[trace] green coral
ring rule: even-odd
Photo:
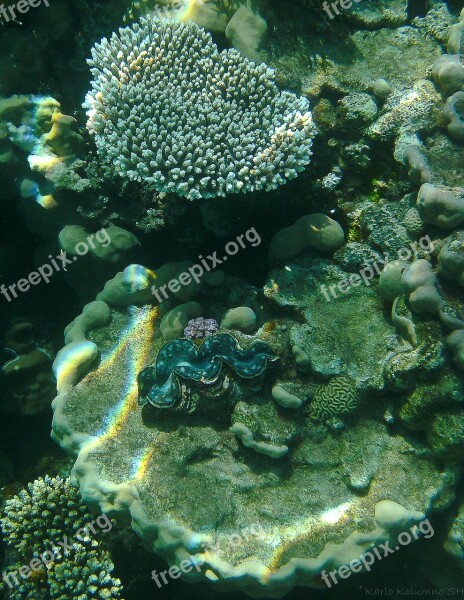
[[[435,452],[441,455],[446,455],[449,459],[461,460],[464,452],[464,413],[453,413],[449,411],[436,416],[431,425],[427,438]]]
[[[309,410],[309,416],[314,419],[320,421],[325,421],[329,419],[342,417],[350,415],[355,412],[359,404],[360,399],[355,387],[351,378],[342,375],[332,379],[327,385],[319,386],[316,389]]]
[[[394,355],[385,362],[384,369],[384,376],[386,384],[392,391],[401,392],[412,390],[418,381],[426,380],[435,374],[444,366],[445,361],[444,346],[442,341],[426,336],[425,341],[416,348],[409,351],[400,352]]]
[[[369,202],[378,203],[381,201],[382,197],[381,193],[385,186],[384,182],[378,181],[378,180],[374,178],[371,183],[371,191],[368,195]]]
[[[463,400],[462,381],[450,370],[446,370],[440,378],[433,382],[428,381],[419,383],[412,393],[411,392],[399,412],[399,417],[402,422],[407,428],[415,431],[422,430],[426,430],[429,426],[431,421],[437,414],[443,410],[459,404]]]

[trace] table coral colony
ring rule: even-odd
[[[88,110],[88,129],[95,137],[98,151],[110,174],[141,182],[161,192],[172,192],[190,199],[217,197],[233,193],[275,189],[298,175],[310,161],[312,141],[315,131],[307,99],[285,91],[280,93],[273,78],[273,70],[263,64],[257,64],[244,58],[235,50],[218,51],[210,34],[193,23],[180,24],[151,17],[125,28],[96,44],[89,62],[94,78],[91,91],[87,96],[85,106]]]

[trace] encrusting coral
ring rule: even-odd
[[[234,50],[219,52],[210,35],[194,23],[182,24],[142,17],[139,23],[121,30],[94,46],[90,63],[94,79],[85,104],[89,114],[88,128],[95,138],[99,154],[109,173],[140,182],[161,192],[172,192],[190,199],[224,196],[232,193],[274,189],[297,176],[310,161],[312,139],[315,133],[308,101],[288,92],[279,92],[273,78],[273,71],[265,65],[257,65],[243,58]]]

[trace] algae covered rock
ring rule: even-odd
[[[434,381],[428,381],[420,382],[409,395],[399,411],[399,417],[406,427],[413,430],[427,430],[433,420],[437,414],[444,410],[457,409],[464,400],[464,381],[449,370],[446,370],[441,376]]]
[[[385,27],[404,24],[407,21],[408,13],[407,14],[408,4],[407,0],[390,0],[387,6],[382,0],[371,0],[365,3],[361,2],[354,3],[350,8],[348,14],[349,21],[371,28]]]
[[[462,458],[464,447],[464,414],[460,411],[458,412],[444,412],[437,415],[432,422],[428,432],[428,439],[433,449],[440,455],[446,455],[458,460]]]
[[[457,514],[453,522],[445,543],[445,549],[451,554],[460,559],[464,559],[464,505],[461,505]]]
[[[430,65],[443,53],[439,43],[430,36],[422,34],[417,28],[405,25],[394,31],[385,27],[377,28],[371,30],[357,29],[347,34],[348,44],[333,44],[328,60],[320,62],[308,69],[307,77],[309,97],[314,98],[320,95],[323,89],[333,89],[342,94],[355,93],[367,91],[374,82],[381,78],[387,80],[392,88],[397,91],[395,105],[400,97],[408,95],[400,91],[413,86],[418,78],[425,78]],[[372,0],[356,5],[367,10],[373,4]],[[415,98],[409,93],[410,100],[404,108],[409,111],[413,108],[412,103]],[[386,8],[385,3],[379,0],[377,5]],[[435,92],[432,97],[437,97],[437,106],[439,98]],[[389,107],[393,93],[388,99]],[[432,83],[428,88],[432,91]]]
[[[294,308],[304,316],[306,324],[293,326],[291,334],[291,343],[301,349],[307,357],[312,372],[324,378],[345,375],[353,379],[359,389],[379,389],[383,386],[382,365],[389,351],[388,338],[394,334],[394,329],[385,319],[382,313],[381,303],[369,280],[363,281],[360,275],[354,275],[350,282],[350,275],[328,262],[308,259],[295,260],[287,269],[272,270],[264,292],[270,300],[278,306]],[[375,336],[366,335],[366,331],[377,331]]]

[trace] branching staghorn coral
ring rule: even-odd
[[[18,495],[6,501],[0,523],[10,552],[15,552],[15,563],[8,568],[3,577],[9,588],[9,600],[88,600],[92,599],[111,600],[121,599],[122,583],[110,575],[114,567],[108,550],[89,533],[89,524],[95,521],[80,497],[78,490],[71,485],[69,479],[44,477],[29,484],[27,490],[20,491]],[[26,577],[21,574],[25,568],[27,572]]]
[[[53,478],[46,476],[28,484],[27,489],[21,490],[18,495],[6,501],[5,514],[1,520],[1,526],[6,540],[9,546],[13,546],[20,555],[26,557],[30,554],[42,552],[51,546],[56,544],[56,539],[61,539],[64,533],[69,536],[93,519],[80,498],[78,490],[71,486],[68,479],[64,479],[60,477]]]
[[[224,196],[232,193],[274,189],[297,176],[310,161],[312,140],[315,133],[308,101],[288,92],[279,92],[273,78],[273,71],[264,64],[259,65],[245,59],[235,50],[219,52],[210,35],[194,23],[182,24],[151,17],[142,17],[139,23],[122,29],[94,46],[90,63],[94,80],[84,106],[89,109],[88,129],[94,135],[98,151],[108,175],[115,175],[142,183],[161,192],[172,192],[190,199]]]

